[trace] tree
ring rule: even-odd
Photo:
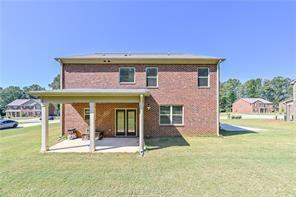
[[[241,89],[241,93],[240,93],[242,97],[251,98],[258,98],[262,96],[262,79],[258,78],[256,79],[252,79],[247,81],[243,84]]]
[[[59,74],[55,76],[53,80],[49,85],[50,88],[54,90],[56,89],[60,89],[60,74]],[[56,114],[60,114],[60,106],[59,104],[55,104]]]
[[[280,102],[289,98],[290,97],[292,97],[291,84],[290,86],[291,80],[291,79],[278,76],[279,77],[275,77],[271,80],[264,80],[263,84],[262,93],[262,97],[274,103],[274,104],[278,104]]]
[[[0,91],[0,110],[1,114],[3,114],[5,110],[7,104],[8,104],[16,99],[19,99],[24,98],[24,93],[22,89],[20,87],[16,86],[10,86],[6,88],[5,88]]]
[[[25,98],[36,98],[32,96],[28,93],[31,91],[39,91],[44,90],[46,89],[37,84],[32,84],[34,85],[24,87],[23,90],[25,94]]]
[[[55,90],[56,89],[60,89],[60,74],[56,75],[51,83],[47,85],[52,89]]]
[[[241,82],[237,79],[230,79],[225,82],[221,83],[220,96],[220,110],[223,112],[227,112],[231,111],[232,103],[240,97],[239,93],[241,85]]]

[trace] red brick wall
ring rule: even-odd
[[[232,112],[239,113],[251,113],[253,112],[253,108],[251,104],[242,99],[240,99],[236,101],[232,104]]]
[[[119,104],[120,103],[108,104],[101,104],[97,103],[96,106],[96,129],[102,131],[104,131],[104,135],[107,136],[115,136],[115,112],[116,108],[136,108],[138,113],[138,108],[139,104],[137,103],[133,103],[129,104],[125,103]],[[78,132],[78,135],[81,136],[81,134],[85,133],[87,128],[88,128],[88,124],[84,119],[84,110],[85,108],[89,108],[89,104],[87,103],[76,103],[74,104],[66,104],[65,107],[65,128],[66,132],[69,128],[76,128]],[[138,122],[138,116],[137,118],[137,124]],[[137,127],[138,129],[138,124]]]
[[[216,128],[217,123],[216,116],[217,112],[216,101],[216,65],[207,65],[210,69],[210,88],[197,88],[197,69],[199,65],[158,65],[158,82],[159,88],[154,89],[150,89],[151,96],[145,98],[144,125],[144,129],[145,135],[156,136],[168,136],[191,135],[217,135]],[[64,65],[64,88],[146,88],[146,78],[145,68],[152,65],[133,65],[136,69],[136,83],[132,85],[119,85],[119,69],[120,65]],[[159,106],[167,104],[184,105],[184,126],[159,126]],[[80,107],[76,105],[66,105],[65,110],[65,130],[69,125],[74,125],[81,130],[85,129],[85,125],[77,112]],[[113,124],[113,127],[107,126],[105,127],[114,129],[115,120],[110,118],[111,123],[105,124],[109,125]],[[108,108],[107,113],[114,113],[115,110],[106,106],[104,109]],[[149,103],[151,110],[146,110]],[[97,118],[98,123],[101,118]],[[200,65],[204,67],[206,65]],[[110,115],[114,118],[115,116]]]

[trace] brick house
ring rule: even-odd
[[[34,99],[17,99],[6,105],[6,116],[9,117],[31,117],[40,116],[41,114],[41,105],[40,100]]]
[[[115,137],[121,136],[129,137],[133,136],[139,138],[139,148],[142,153],[144,149],[144,136],[156,137],[161,136],[180,136],[185,135],[194,136],[207,135],[214,136],[219,135],[219,108],[218,104],[219,98],[219,64],[225,59],[187,54],[123,54],[119,53],[109,54],[97,53],[97,54],[55,58],[61,65],[61,90],[31,92],[32,95],[41,97],[43,104],[43,116],[46,116],[48,103],[63,103],[61,110],[61,132],[66,135],[69,128],[76,128],[79,136],[85,134],[89,128],[90,136],[90,152],[95,152],[94,141],[95,130],[104,131],[104,136]],[[47,150],[48,133],[47,122],[43,122],[42,127],[42,152]]]
[[[293,115],[293,119],[292,120],[296,121],[296,80],[294,80],[290,83],[293,85],[293,103],[292,110],[293,112],[292,111]]]
[[[17,99],[6,105],[6,111],[5,109],[6,115],[6,117],[10,117],[8,118],[15,117],[37,117],[41,116],[41,101],[37,99]],[[55,106],[51,104],[50,106],[49,104],[49,115],[54,116],[55,114]]]
[[[291,121],[296,121],[296,80],[293,80],[291,83],[291,84],[293,87],[293,97],[280,103],[280,105],[287,118],[285,119]]]
[[[261,98],[240,98],[232,104],[232,112],[239,113],[269,113],[274,111],[274,107],[273,103]]]
[[[37,117],[41,116],[41,101],[37,99],[17,99],[6,105],[6,109],[5,111],[6,113],[6,117],[10,117],[8,118],[15,117]],[[51,115],[53,116],[55,111],[55,107],[52,105],[50,105],[49,108],[49,115]]]

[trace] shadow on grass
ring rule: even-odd
[[[153,138],[145,139],[146,149],[149,150],[153,150],[165,148],[169,147],[180,146],[190,146],[190,144],[182,137],[156,137],[158,138]]]
[[[0,133],[2,131],[8,131],[12,130],[13,131],[15,129],[20,129],[25,127],[21,127],[19,126],[17,127],[3,128],[0,129]]]
[[[257,134],[257,132],[244,128],[228,124],[226,124],[222,123],[221,125],[220,134],[223,136],[231,136],[236,135],[253,134]]]
[[[257,134],[257,132],[251,131],[232,131],[220,130],[220,134],[223,136],[230,136],[237,135],[252,134]]]

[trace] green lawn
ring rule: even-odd
[[[145,140],[149,149],[143,158],[135,154],[40,154],[40,127],[34,127],[0,131],[0,196],[23,196],[27,195],[34,196],[62,196],[66,195],[75,196],[87,195],[110,196],[134,195],[173,196],[295,196],[296,192],[296,124],[278,121],[260,120],[224,120],[228,123],[257,127],[266,128],[265,132],[239,134],[226,132],[220,137],[162,138]],[[53,123],[50,127],[50,143],[54,143],[58,137],[58,125]]]

